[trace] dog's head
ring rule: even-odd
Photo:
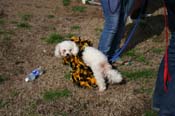
[[[73,42],[71,41],[64,41],[56,45],[55,50],[55,56],[58,57],[67,57],[73,55],[77,55],[77,54],[79,50],[78,46]]]

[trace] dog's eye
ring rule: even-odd
[[[72,52],[72,49],[68,50],[71,52]]]
[[[65,51],[67,50],[63,49],[63,53],[67,52]]]

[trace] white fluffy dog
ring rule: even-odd
[[[98,88],[99,86],[99,91],[104,91],[106,88],[105,78],[107,78],[109,83],[120,83],[122,81],[122,77],[120,73],[116,70],[112,69],[112,67],[108,62],[107,58],[106,57],[102,52],[95,48],[91,47],[85,47],[85,48],[82,54],[82,58],[85,64],[90,67],[93,72],[95,78],[97,82]],[[58,57],[65,57],[71,55],[77,55],[79,51],[79,49],[77,45],[72,41],[64,41],[56,45],[55,50],[55,56]]]

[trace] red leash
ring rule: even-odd
[[[164,60],[164,91],[167,92],[168,90],[167,85],[167,81],[170,81],[171,80],[168,68],[168,37],[169,39],[168,34],[168,26],[167,15],[166,11],[167,12],[166,8],[165,1],[163,2],[164,4],[164,13],[165,27],[165,32],[166,44],[166,48]]]

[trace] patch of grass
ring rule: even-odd
[[[0,18],[0,25],[4,25],[5,24],[5,20]]]
[[[143,62],[145,62],[146,61],[144,56],[143,55],[139,55],[141,56],[136,57],[136,61]]]
[[[95,28],[95,31],[98,32],[102,32],[104,30],[100,28]]]
[[[57,116],[67,116],[69,115],[65,112],[56,112],[52,115]]]
[[[32,109],[36,109],[37,105],[35,101],[31,101],[33,102],[30,102],[30,106]]]
[[[76,35],[77,34],[69,33],[67,34],[65,34],[64,37],[66,38],[70,38]]]
[[[1,30],[0,28],[0,40],[1,38],[4,42],[7,41],[11,40],[11,35],[15,33],[14,32],[10,30],[9,31],[5,30]]]
[[[143,69],[145,70],[131,71],[123,71],[122,73],[124,76],[125,77],[131,80],[136,80],[142,78],[150,78],[156,76],[156,71],[155,71],[151,69]]]
[[[51,33],[48,37],[44,38],[40,38],[42,39],[48,43],[51,44],[58,43],[64,40],[64,37],[61,35],[57,33]]]
[[[85,6],[74,6],[73,8],[72,6],[72,11],[77,12],[85,12],[86,8]]]
[[[17,24],[15,25],[19,28],[30,28],[31,26],[27,21],[31,19],[32,15],[30,14],[21,14],[19,15],[21,19],[21,21],[13,24]]]
[[[70,5],[71,1],[72,0],[62,0],[63,5],[66,6]]]
[[[56,30],[56,27],[52,25],[51,25],[47,27],[49,28],[47,29],[52,30]]]
[[[18,96],[19,94],[19,92],[15,90],[11,92],[11,96],[14,97]]]
[[[65,112],[61,113],[61,116],[65,116],[69,115]]]
[[[8,80],[8,78],[2,75],[0,75],[0,84],[5,83],[3,82]]]
[[[136,55],[135,51],[136,53],[135,49],[131,49],[133,50],[128,51],[125,53],[123,54],[126,56],[135,57]]]
[[[122,55],[125,56],[132,57],[134,59],[139,62],[148,63],[148,61],[146,61],[146,59],[144,55],[143,54],[139,54],[135,52],[137,51],[135,49],[131,49],[133,50],[128,51]]]
[[[71,76],[70,72],[69,71],[65,73],[64,77],[68,80],[70,80]]]
[[[153,48],[152,51],[154,53],[159,54],[163,52],[164,50],[161,48]]]
[[[5,107],[8,103],[8,102],[2,99],[0,99],[0,108],[1,108]]]
[[[73,25],[75,26],[71,26],[71,30],[79,30],[80,28],[80,26],[78,25]]]
[[[50,19],[54,18],[56,16],[52,15],[48,15],[47,17]]]
[[[17,22],[17,27],[20,28],[30,28],[31,26],[29,23],[25,22],[19,22],[18,24]]]
[[[149,110],[145,112],[144,115],[145,116],[158,116],[157,112],[151,111],[153,110]]]
[[[20,14],[21,20],[23,21],[27,21],[31,19],[32,15],[30,14]]]
[[[56,90],[46,91],[43,96],[43,99],[47,101],[53,101],[59,98],[65,97],[69,97],[71,93],[69,90],[65,89],[63,90]]]
[[[93,29],[95,30],[96,34],[97,35],[95,36],[100,36],[103,30],[104,29],[98,28]],[[99,38],[101,37],[97,37]]]
[[[5,30],[1,30],[0,28],[0,34],[5,34],[7,32]]]
[[[38,114],[36,112],[37,105],[36,101],[32,100],[33,101],[30,101],[24,109],[27,116],[38,116]]]
[[[3,36],[3,40],[7,41],[11,40],[11,35],[9,34],[4,34]]]
[[[18,24],[18,22],[13,20],[13,21],[10,22],[13,24]]]
[[[147,88],[141,87],[141,88],[134,90],[134,92],[139,93],[145,93],[151,95],[153,91],[153,89],[151,88]]]
[[[13,31],[1,30],[0,28],[0,34],[14,34],[14,32]]]

